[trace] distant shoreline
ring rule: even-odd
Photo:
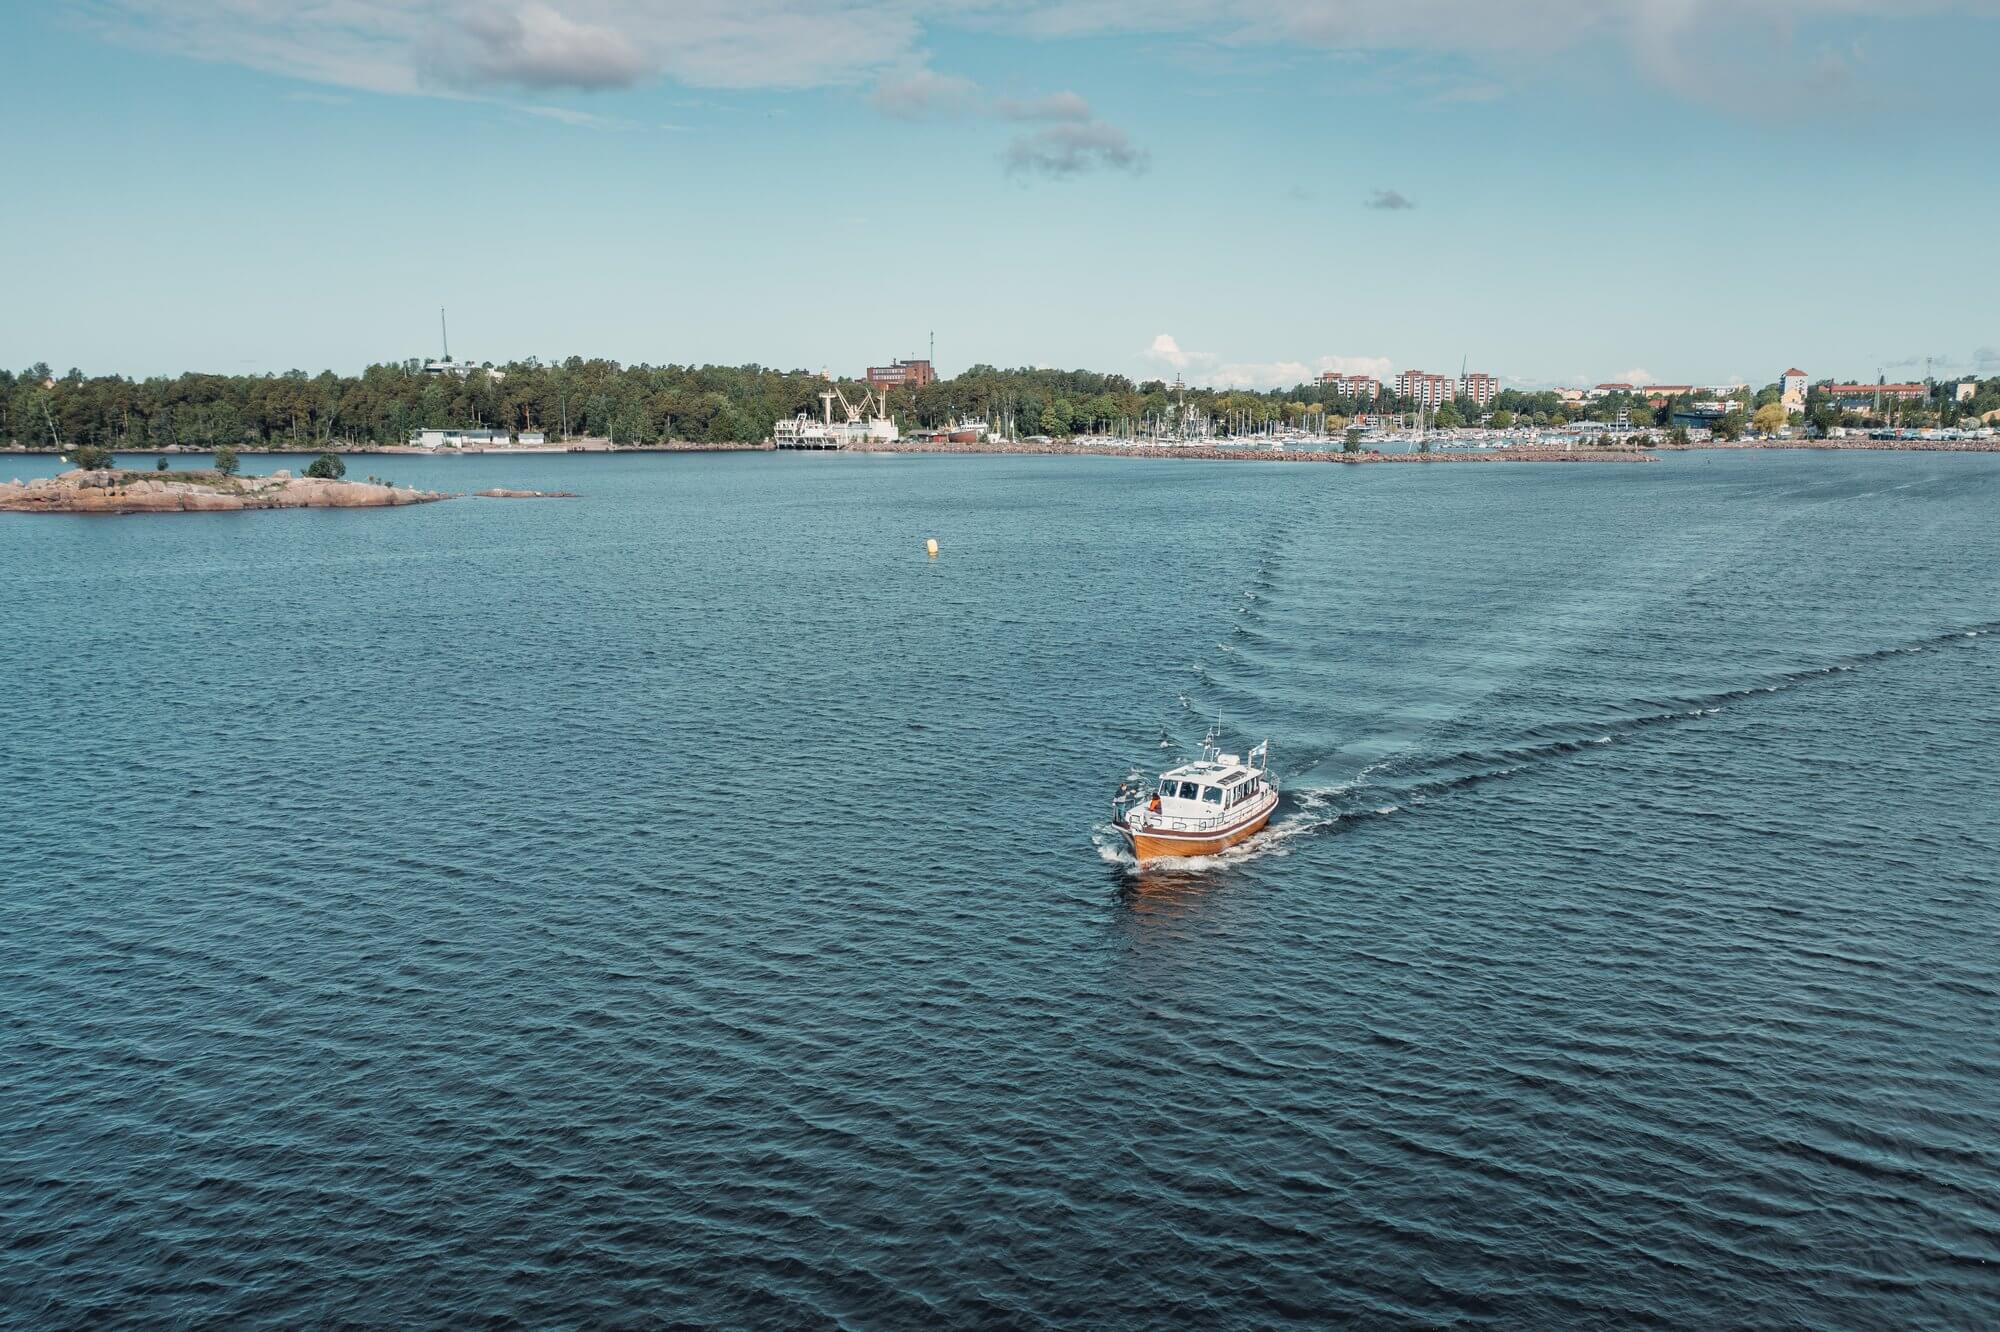
[[[1989,440],[1798,439],[1679,443],[1661,441],[1621,448],[1573,448],[1441,449],[1428,453],[1347,453],[1338,449],[1289,448],[1283,451],[1246,444],[1236,447],[1109,444],[1094,442],[939,444],[901,440],[830,452],[927,455],[1098,456],[1171,460],[1368,463],[1653,461],[1655,453],[1709,451],[1788,451],[2000,453],[2000,438]],[[408,445],[332,444],[329,451],[346,455],[538,458],[611,455],[778,452],[772,443],[702,442],[612,446],[596,441],[581,447],[426,449]],[[328,448],[261,448],[238,446],[239,456],[314,457]],[[117,448],[115,452],[140,457],[205,456],[206,449]],[[0,446],[0,457],[60,457],[69,450]]]
[[[1046,444],[1000,443],[938,445],[899,441],[891,443],[875,443],[848,452],[934,455],[1083,456],[1177,460],[1367,464],[1383,463],[1576,462],[1655,462],[1649,454],[1637,449],[1511,450],[1388,453],[1242,447],[1121,445],[1052,441]]]
[[[1692,443],[1686,444],[1663,443],[1647,446],[1653,450],[1675,452],[1700,451],[1759,451],[1766,450],[2000,453],[2000,438],[1986,440],[1932,440],[1812,439]]]
[[[1248,446],[1225,448],[1206,446],[1131,446],[1053,441],[1045,444],[991,443],[946,445],[895,440],[840,450],[801,450],[806,453],[1020,456],[1091,456],[1169,460],[1293,462],[1358,464],[1393,463],[1562,462],[1654,462],[1645,450],[1592,448],[1575,450],[1527,449],[1390,453],[1292,449],[1283,451]],[[429,450],[408,446],[336,446],[330,451],[345,455],[420,457],[468,457],[545,458],[641,454],[744,452],[779,452],[769,442],[757,444],[673,444],[572,450],[539,448],[486,448]],[[237,448],[239,456],[310,457],[327,450]],[[130,456],[203,456],[205,450],[117,449]],[[61,456],[55,449],[9,450],[15,456]]]

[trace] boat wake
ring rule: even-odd
[[[2000,621],[1937,633],[1918,640],[1839,658],[1825,664],[1786,672],[1759,682],[1681,699],[1636,699],[1629,706],[1645,710],[1609,720],[1551,724],[1527,730],[1516,745],[1428,754],[1408,751],[1370,764],[1346,780],[1324,787],[1302,786],[1290,778],[1272,823],[1252,838],[1215,856],[1147,863],[1145,873],[1194,874],[1267,856],[1287,855],[1296,841],[1335,832],[1360,823],[1412,813],[1439,797],[1529,771],[1576,754],[1639,739],[1660,728],[1694,724],[1745,701],[1788,692],[1868,667],[2000,635]],[[1141,870],[1107,823],[1092,836],[1101,857],[1135,875]],[[1316,761],[1307,757],[1297,771],[1311,773]],[[1193,711],[1193,704],[1183,696],[1182,705]]]

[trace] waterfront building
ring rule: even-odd
[[[1396,378],[1396,390],[1399,397],[1425,408],[1433,408],[1453,399],[1455,395],[1455,383],[1449,376],[1414,370],[1406,370]]]
[[[1586,396],[1592,399],[1600,399],[1614,393],[1624,393],[1629,394],[1635,391],[1634,385],[1626,382],[1609,382],[1598,384],[1592,389],[1588,391]]]
[[[1978,394],[1980,383],[1977,379],[1967,379],[1956,382],[1953,386],[1953,402],[1962,404],[1973,400]]]
[[[1331,388],[1341,396],[1361,401],[1373,401],[1379,398],[1382,387],[1381,382],[1373,377],[1357,374],[1349,375],[1328,371],[1320,375],[1318,381],[1320,385]]]
[[[1500,380],[1497,376],[1480,372],[1471,372],[1462,375],[1458,385],[1458,396],[1470,400],[1481,408],[1489,407],[1501,390]]]
[[[927,359],[899,359],[886,366],[871,366],[866,370],[865,379],[870,388],[878,392],[888,389],[906,387],[913,389],[921,388],[934,382],[936,377],[932,362]]]
[[[476,447],[481,448],[530,447],[546,445],[546,433],[538,431],[524,431],[515,439],[508,430],[494,429],[422,428],[413,433],[410,443],[426,449]]]

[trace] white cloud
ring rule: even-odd
[[[1607,382],[1626,383],[1637,385],[1642,385],[1656,382],[1656,377],[1650,372],[1642,368],[1633,368],[1621,372],[1612,380]]]
[[[1146,152],[1132,143],[1125,131],[1102,121],[1088,120],[1081,122],[1053,124],[1045,128],[1017,136],[1007,147],[1003,160],[1010,173],[1034,173],[1055,178],[1065,178],[1102,168],[1134,172],[1145,171],[1149,160]]]
[[[383,93],[448,95],[504,87],[602,89],[625,87],[661,75],[691,86],[727,88],[797,88],[864,83],[886,69],[911,63],[921,25],[915,0],[490,0],[324,0],[295,4],[269,0],[87,0],[86,18],[100,33],[130,43],[321,83]]]
[[[1813,23],[1830,19],[1898,20],[1926,14],[2000,15],[2000,0],[1379,0],[790,0],[325,0],[296,4],[268,0],[90,0],[84,12],[101,27],[197,56],[375,91],[415,91],[433,81],[493,80],[533,87],[618,88],[660,72],[684,84],[718,87],[799,87],[865,83],[916,61],[925,30],[942,27],[1006,28],[1052,39],[1091,34],[1183,36],[1248,50],[1306,45],[1343,52],[1408,51],[1491,58],[1560,51],[1609,37],[1625,46],[1638,69],[1659,84],[1696,97],[1715,98],[1751,64],[1792,91],[1845,82],[1863,51],[1813,41]]]
[[[1181,349],[1177,341],[1171,334],[1161,333],[1155,337],[1146,354],[1149,359],[1163,363],[1177,370],[1183,370],[1195,362],[1196,356]]]
[[[576,127],[598,129],[629,129],[634,127],[629,122],[571,108],[551,105],[530,104],[517,106],[517,110],[528,115]]]
[[[1005,120],[1027,121],[1088,122],[1093,118],[1092,108],[1085,99],[1073,91],[1064,91],[1025,101],[1004,98],[996,104],[995,112]]]
[[[632,36],[614,26],[573,20],[545,3],[525,3],[514,6],[466,6],[428,33],[421,57],[424,65],[445,83],[464,88],[478,88],[494,84],[523,88],[597,90],[630,86],[656,73],[656,63]]]
[[[993,98],[971,80],[919,66],[883,76],[869,96],[870,103],[883,114],[911,121],[956,119],[968,116],[1042,126],[1017,132],[1001,158],[1009,172],[1063,179],[1101,169],[1144,171],[1149,157],[1123,129],[1098,119],[1086,98],[1067,90],[1029,99]]]
[[[1253,59],[1311,48],[1344,55],[1386,53],[1450,57],[1454,82],[1442,97],[1486,99],[1590,46],[1615,49],[1640,77],[1681,97],[1748,115],[1799,115],[1886,95],[1865,71],[1867,50],[1850,36],[1855,21],[1889,24],[1925,15],[2000,16],[2000,0],[1015,0],[396,0],[72,0],[89,24],[130,43],[335,86],[387,93],[492,97],[499,89],[618,89],[659,77],[694,87],[787,89],[878,84],[876,103],[891,115],[950,104],[951,75],[932,75],[931,89],[899,86],[893,71],[922,66],[926,35],[948,29],[1002,31],[1056,41],[1080,36],[1163,37]],[[1062,175],[1075,163],[1122,165],[1112,130],[1040,141],[1028,134],[1010,157]],[[990,105],[981,113],[1061,124],[1090,123],[1058,96]],[[1435,76],[1406,61],[1399,76],[1419,86]]]
[[[1227,362],[1213,353],[1184,350],[1174,336],[1164,332],[1155,337],[1142,358],[1204,385],[1222,388],[1261,389],[1291,388],[1315,380],[1323,373],[1359,374],[1385,380],[1391,376],[1394,364],[1388,357],[1323,355],[1311,361]]]
[[[976,112],[983,107],[983,95],[977,84],[968,79],[921,67],[883,78],[870,95],[869,101],[880,113],[900,119],[916,120],[956,117]]]

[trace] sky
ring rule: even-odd
[[[2000,371],[1999,104],[1986,89],[2000,66],[2000,0],[668,0],[56,0],[0,5],[1,98],[15,151],[1,226],[0,364],[140,375],[340,370],[439,352],[438,309],[449,309],[451,354],[482,361],[588,355],[635,363],[749,363],[847,373],[934,346],[942,374],[978,363],[1079,368],[1256,388],[1285,387],[1322,372],[1489,371],[1520,387],[1621,381],[1767,384],[1791,366],[1848,379]]]

